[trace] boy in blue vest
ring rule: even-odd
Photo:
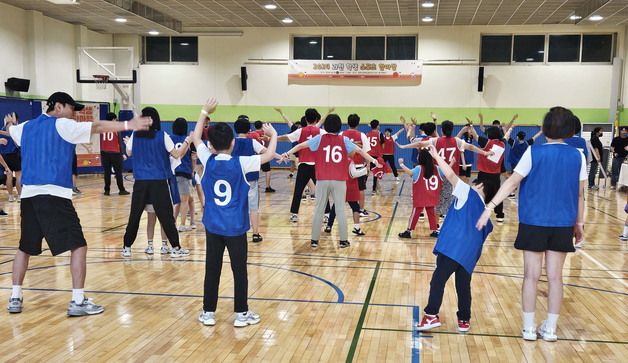
[[[277,135],[274,129],[268,124],[263,127],[265,134],[270,137],[268,151],[260,155],[232,157],[235,142],[233,132],[226,123],[216,123],[208,132],[209,148],[201,141],[203,124],[208,115],[215,111],[217,103],[212,97],[203,107],[193,135],[193,141],[197,150],[197,156],[205,168],[201,181],[205,197],[205,206],[202,219],[206,229],[206,255],[203,309],[198,319],[203,325],[212,326],[216,324],[215,314],[218,300],[218,291],[224,251],[227,248],[234,277],[234,298],[236,317],[234,323],[234,327],[246,327],[260,322],[260,316],[248,309],[247,299],[248,289],[247,262],[247,241],[246,234],[250,227],[248,211],[248,194],[250,187],[244,174],[259,171],[262,164],[271,160],[275,154],[277,142]]]
[[[68,316],[81,316],[98,314],[104,311],[103,307],[95,304],[84,296],[84,285],[86,273],[86,259],[87,247],[78,216],[72,204],[72,159],[76,144],[89,143],[93,134],[131,130],[146,130],[152,122],[149,118],[137,118],[123,123],[105,122],[77,122],[72,119],[75,111],[80,111],[84,106],[76,102],[66,93],[58,92],[51,95],[46,102],[47,111],[36,118],[18,125],[14,116],[5,117],[5,123],[14,142],[21,147],[22,165],[23,163],[21,210],[21,236],[18,250],[14,258],[12,274],[13,285],[8,307],[9,313],[20,313],[23,307],[22,286],[30,256],[42,254],[42,239],[46,238],[51,254],[55,256],[71,250],[70,268],[72,276],[72,298],[67,311]]]
[[[493,228],[490,221],[480,230],[475,228],[476,221],[482,214],[486,208],[485,201],[491,200],[497,191],[497,186],[493,181],[488,179],[471,186],[463,182],[455,173],[449,164],[440,157],[435,147],[430,144],[429,149],[431,155],[437,162],[444,175],[452,185],[454,199],[442,226],[433,252],[436,256],[436,268],[431,278],[428,303],[424,310],[425,314],[416,328],[420,331],[425,331],[442,325],[438,315],[442,303],[445,285],[450,276],[455,273],[455,284],[458,300],[458,331],[463,332],[470,330],[471,305],[471,279],[474,268],[481,255],[483,244]]]

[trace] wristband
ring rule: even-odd
[[[128,131],[129,127],[128,129],[128,121],[125,121],[124,123],[124,127],[125,131]]]
[[[577,226],[581,226],[584,227],[584,222],[582,223],[576,223]]]
[[[201,110],[201,114],[206,115],[204,116],[208,116],[209,114],[206,110],[202,109]]]

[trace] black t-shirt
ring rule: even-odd
[[[597,150],[600,157],[600,159],[603,155],[603,145],[600,140],[598,136],[594,135],[592,135],[591,138],[591,144],[592,148]]]
[[[627,156],[628,155],[628,151],[625,150],[625,147],[628,146],[628,137],[624,138],[622,138],[618,136],[613,139],[611,145],[614,149],[614,151],[618,156],[619,157],[623,158]]]

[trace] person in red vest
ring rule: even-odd
[[[377,119],[370,121],[370,125],[372,130],[366,134],[370,147],[369,155],[376,159],[383,156],[383,150],[382,146],[384,143],[384,137],[380,131],[379,127],[380,123]],[[378,189],[378,185],[377,182],[378,178],[374,176],[373,179],[373,194],[375,194]],[[371,169],[373,169],[374,165],[371,165]]]
[[[120,136],[118,132],[107,132],[100,135],[101,163],[104,169],[104,195],[110,195],[111,175],[111,169],[113,168],[117,184],[119,191],[119,195],[129,195],[130,193],[126,191],[123,182],[122,168],[123,156],[123,151],[122,144],[120,141]],[[117,118],[116,114],[111,112],[107,114],[106,120],[113,122],[117,122]]]
[[[501,186],[501,175],[504,158],[505,144],[504,139],[508,139],[514,127],[509,127],[504,136],[500,127],[494,126],[486,128],[486,136],[479,136],[473,127],[470,127],[469,130],[474,136],[478,140],[478,144],[487,152],[492,151],[498,154],[495,150],[501,150],[501,154],[497,162],[490,159],[484,154],[479,155],[477,161],[478,177],[478,181],[491,180],[496,184],[498,188]],[[496,221],[503,224],[505,217],[503,210],[503,204],[501,201],[495,208]]]
[[[356,114],[352,114],[348,116],[348,122],[349,128],[339,134],[346,137],[363,150],[368,153],[370,150],[370,143],[366,135],[357,129],[360,122],[360,117]],[[364,175],[357,178],[357,182],[360,196],[359,198],[360,214],[361,217],[367,217],[368,213],[365,208],[365,199],[364,192],[366,189],[368,175]],[[354,154],[352,161],[358,168],[367,166],[364,159],[360,154]]]
[[[319,135],[305,141],[294,147],[284,154],[285,159],[295,152],[299,152],[300,158],[304,151],[310,151],[317,163],[316,172],[316,207],[312,223],[311,248],[317,248],[320,236],[323,216],[330,194],[333,197],[336,215],[342,216],[339,220],[339,248],[349,247],[347,224],[344,209],[344,202],[346,194],[349,165],[349,159],[354,152],[358,152],[368,161],[377,165],[377,161],[367,153],[350,141],[347,137],[338,135],[341,128],[341,118],[334,113],[326,117],[324,127],[327,133]]]
[[[403,172],[412,176],[413,185],[412,190],[413,208],[406,231],[402,232],[397,235],[401,238],[412,238],[411,233],[416,227],[421,212],[425,209],[428,217],[429,225],[431,232],[430,237],[438,238],[439,233],[437,221],[434,207],[439,203],[439,197],[443,181],[443,176],[440,168],[434,165],[434,161],[428,150],[424,149],[419,152],[418,160],[419,164],[414,169],[410,169],[404,165],[404,160],[400,158],[398,161]]]
[[[384,162],[388,163],[393,174],[395,178],[396,182],[399,182],[398,172],[396,167],[394,158],[395,148],[395,141],[400,133],[405,130],[402,128],[392,135],[392,129],[386,128],[385,130],[383,147],[382,150],[382,157]]]

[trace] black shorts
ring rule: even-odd
[[[271,171],[271,167],[270,162],[266,162],[266,163],[261,164],[261,171],[266,172],[267,172]]]
[[[368,174],[367,175],[361,176],[357,178],[358,182],[358,187],[360,191],[362,191],[366,190],[367,186],[367,182]]]
[[[7,164],[11,171],[21,171],[21,159],[19,151],[14,153],[8,154],[2,154],[2,156]]]
[[[79,219],[71,200],[48,195],[40,195],[21,199],[21,238],[19,244],[19,249],[29,255],[39,255],[42,251],[42,238],[46,239],[52,255],[56,255],[85,246],[86,242],[82,230]]]
[[[560,252],[575,252],[574,241],[573,243],[574,231],[573,227],[546,227],[530,225],[520,223],[517,236],[514,245],[516,249],[537,252],[543,252],[548,250]]]
[[[471,177],[471,166],[468,166],[466,170],[463,169],[462,166],[459,166],[459,176],[465,176],[469,178]]]
[[[78,175],[77,158],[76,154],[74,154],[72,166],[72,174],[74,175]]]

